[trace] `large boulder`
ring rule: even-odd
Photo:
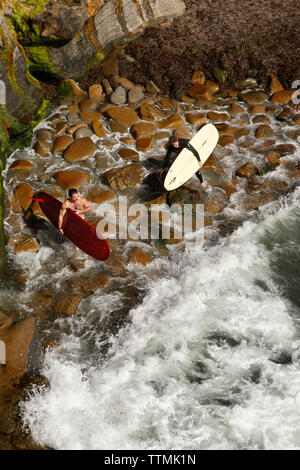
[[[117,190],[121,190],[129,188],[134,188],[138,184],[142,182],[143,175],[144,173],[140,166],[135,164],[131,164],[126,166],[122,168],[115,168],[107,171],[104,175],[112,189]]]
[[[28,64],[23,47],[18,42],[15,32],[0,9],[0,68],[1,72],[0,81],[0,150],[4,150],[8,144],[10,134],[16,135],[21,134],[29,127],[32,120],[35,116],[43,100],[42,90],[37,80],[29,73]]]
[[[0,398],[3,398],[3,394],[9,392],[25,373],[27,370],[28,356],[31,343],[33,339],[35,328],[35,321],[33,317],[30,317],[12,324],[10,318],[2,315],[1,313],[0,324],[0,337],[1,345],[4,345],[5,355],[5,367],[0,367]]]

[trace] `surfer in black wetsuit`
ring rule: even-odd
[[[170,136],[169,143],[166,155],[163,164],[163,168],[157,172],[162,175],[163,171],[165,177],[169,169],[181,151],[188,145],[189,141],[188,139],[179,139],[174,136]],[[207,184],[203,180],[201,173],[198,170],[195,175],[196,175],[200,182],[203,188],[207,188]],[[204,165],[199,160],[199,169]]]

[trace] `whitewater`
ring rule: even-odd
[[[300,449],[300,296],[299,292],[300,272],[299,224],[300,220],[300,188],[287,196],[260,209],[253,220],[247,221],[233,233],[220,241],[202,246],[193,245],[183,254],[176,252],[169,259],[158,258],[140,273],[147,290],[141,302],[129,311],[129,321],[117,333],[110,336],[108,350],[103,353],[103,336],[99,325],[115,311],[124,300],[119,291],[103,294],[98,291],[80,304],[79,312],[74,317],[56,320],[64,330],[59,346],[45,353],[40,373],[48,379],[49,387],[35,388],[21,405],[23,421],[37,443],[56,449],[191,449]],[[42,247],[38,256],[44,261],[51,256],[50,248]],[[162,273],[160,279],[150,277],[153,266]],[[41,267],[35,265],[35,274]]]

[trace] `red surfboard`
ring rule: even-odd
[[[89,255],[99,260],[106,260],[110,254],[110,249],[106,239],[96,232],[95,228],[90,225],[83,219],[70,209],[67,209],[64,217],[62,226],[65,236],[76,245],[76,246]],[[60,210],[62,203],[52,196],[45,192],[41,191],[37,195],[41,209],[53,225],[58,229],[58,219]]]

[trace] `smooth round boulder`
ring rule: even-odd
[[[80,111],[85,112],[96,112],[98,107],[98,101],[94,99],[86,99],[80,102]]]
[[[142,120],[149,121],[158,121],[165,117],[165,114],[159,109],[153,105],[149,103],[145,103],[141,105],[140,109],[140,113]]]
[[[101,138],[105,138],[107,135],[102,123],[101,122],[97,120],[93,120],[92,123],[92,128],[94,132],[97,136],[97,137]]]
[[[11,170],[22,170],[29,171],[34,168],[36,167],[36,165],[26,160],[21,159],[17,159],[19,160],[16,160],[10,165],[8,169]]]
[[[128,148],[121,148],[120,150],[119,148],[118,154],[122,159],[130,161],[138,161],[139,159],[139,154],[135,150]]]
[[[57,182],[61,186],[65,189],[68,190],[72,188],[78,189],[82,187],[84,185],[88,184],[90,179],[89,175],[81,172],[73,171],[60,171],[60,172],[55,173],[54,178]]]
[[[140,264],[144,266],[145,266],[151,262],[153,260],[152,259],[144,250],[138,248],[131,250],[131,252],[129,254],[129,262],[135,264]]]
[[[86,137],[92,137],[94,134],[92,130],[86,127],[87,128],[81,128],[76,131],[74,136],[76,141],[77,140]]]
[[[241,95],[242,100],[248,104],[251,105],[258,105],[264,103],[268,98],[268,97],[264,92],[260,91],[255,91],[251,92],[243,93]]]
[[[254,176],[255,172],[255,168],[253,163],[251,162],[247,162],[247,163],[243,165],[236,171],[236,175],[240,177],[249,179],[250,178]]]
[[[133,103],[138,103],[143,100],[145,95],[144,94],[143,90],[139,87],[137,86],[133,86],[128,92],[128,101],[130,104]]]
[[[119,86],[113,91],[113,92],[110,96],[110,100],[112,104],[118,105],[125,104],[127,100],[126,93],[125,89],[123,87]]]
[[[71,144],[63,154],[64,158],[69,162],[73,162],[80,161],[84,159],[92,157],[98,149],[90,137],[84,137],[80,138]]]
[[[56,138],[53,144],[52,152],[55,154],[58,153],[60,153],[67,149],[67,147],[75,140],[69,135],[64,135]]]
[[[128,127],[130,127],[134,124],[139,121],[139,117],[135,111],[129,108],[116,107],[112,106],[107,111],[108,116],[110,117],[116,121]]]

